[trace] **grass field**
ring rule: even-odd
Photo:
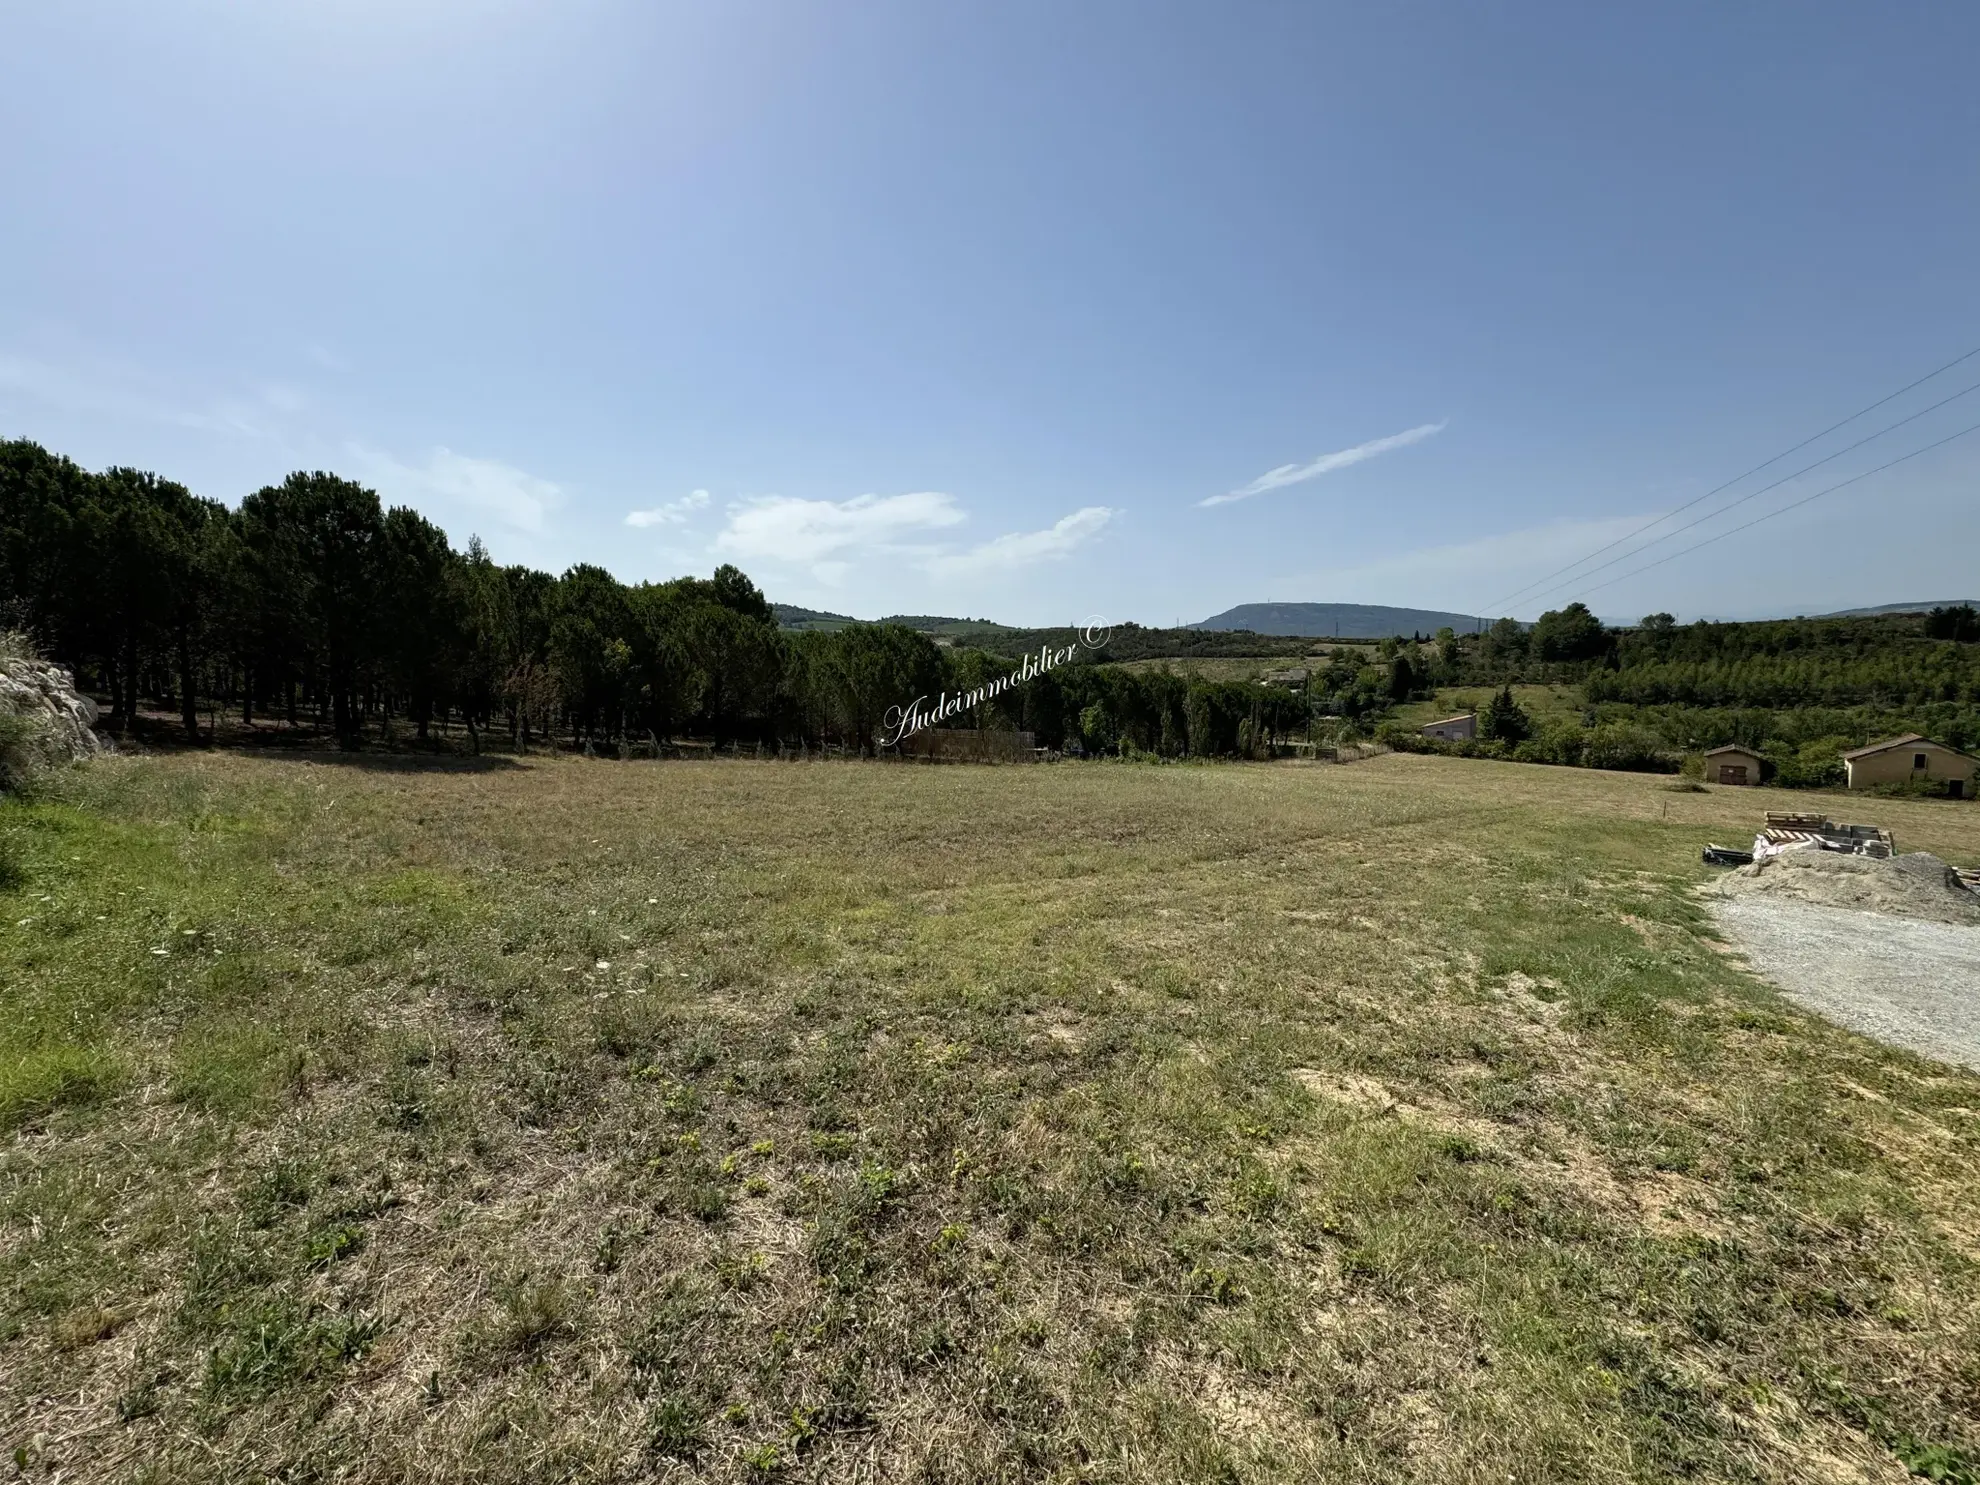
[[[907,767],[872,764],[516,762],[185,755],[104,762],[0,819],[0,1443],[27,1480],[843,1479],[1285,1481],[1976,1480],[1980,1463],[1980,1079],[1832,1028],[1786,1005],[1721,953],[1690,894],[1705,839],[1742,840],[1772,791],[1671,792],[1659,778],[1393,754],[1360,765]],[[1976,860],[1973,806],[1880,801],[1902,847]]]
[[[1587,705],[1581,687],[1577,685],[1518,684],[1511,688],[1519,705],[1537,726],[1559,721],[1580,722]],[[1463,712],[1479,710],[1497,694],[1499,687],[1441,687],[1433,699],[1399,705],[1392,712],[1397,721],[1416,726]]]

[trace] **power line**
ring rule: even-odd
[[[1763,523],[1939,447],[1980,430],[1979,422],[1938,440],[1816,492],[1741,525],[1716,534],[1690,546],[1578,592],[1583,595],[1595,592]]]
[[[1520,597],[1619,545],[1629,542],[1660,523],[1704,501],[1828,435],[1953,368],[1980,354],[1980,347],[1976,347],[1944,365],[1733,478],[1676,508],[1659,516],[1633,532],[1596,549],[1553,573],[1526,585],[1489,605],[1494,608]]]
[[[1979,381],[1937,402],[1766,485],[1678,527],[1629,552],[1625,552],[1567,581],[1542,590],[1532,601],[1575,584],[1622,561],[1641,554],[1650,548],[1718,517],[1813,470],[1980,389]]]

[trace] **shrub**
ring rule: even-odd
[[[1659,772],[1675,771],[1676,761],[1665,749],[1657,736],[1645,729],[1625,724],[1603,724],[1589,732],[1584,755],[1586,766],[1605,769]]]
[[[1952,797],[1946,781],[1920,778],[1913,779],[1876,784],[1863,791],[1875,797],[1920,799]],[[1962,798],[1971,797],[1969,791],[1962,790]]]
[[[1588,734],[1578,723],[1570,720],[1550,722],[1536,736],[1519,744],[1515,751],[1515,758],[1531,749],[1532,760],[1566,766],[1582,766],[1586,761]]]
[[[1766,757],[1773,769],[1773,781],[1784,787],[1821,787],[1840,784],[1846,775],[1840,754],[1847,740],[1834,737],[1826,737],[1803,743],[1798,749],[1786,744],[1773,744],[1767,750]]]
[[[1374,739],[1397,751],[1419,753],[1448,753],[1454,751],[1448,742],[1426,736],[1417,728],[1407,723],[1395,720],[1381,722],[1374,730]]]

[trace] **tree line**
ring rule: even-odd
[[[887,709],[919,695],[969,691],[1011,664],[986,650],[944,648],[908,626],[855,624],[833,632],[783,632],[760,590],[733,565],[704,578],[624,585],[601,567],[580,563],[560,575],[494,562],[477,539],[457,551],[439,528],[409,507],[386,507],[371,489],[328,472],[299,472],[247,496],[233,509],[149,472],[117,467],[94,473],[27,440],[0,442],[0,627],[21,629],[108,704],[107,727],[129,733],[147,710],[166,710],[188,740],[210,739],[218,717],[323,730],[348,746],[401,729],[424,742],[442,727],[480,748],[492,732],[517,749],[545,742],[611,752],[688,736],[723,744],[827,745],[871,753]],[[1305,724],[1303,697],[1084,664],[1058,670],[957,719],[957,724],[1029,729],[1041,746],[1183,755],[1250,754]]]
[[[1504,620],[1477,637],[1441,636],[1438,672],[1461,684],[1499,687],[1479,712],[1475,741],[1439,743],[1394,720],[1377,724],[1377,734],[1397,747],[1569,765],[1664,770],[1709,747],[1734,742],[1762,753],[1772,782],[1824,786],[1842,778],[1841,750],[1902,732],[1917,731],[1964,750],[1980,745],[1980,621],[1969,605],[1943,605],[1927,613],[1678,625],[1668,613],[1651,614],[1633,627],[1610,630],[1580,605],[1570,605],[1526,628]],[[1574,715],[1528,716],[1514,695],[1512,684],[1578,685],[1581,704]]]
[[[436,724],[463,730],[476,747],[492,728],[521,748],[541,739],[599,748],[692,733],[722,742],[787,737],[869,746],[873,723],[904,687],[941,683],[944,661],[930,640],[901,628],[865,626],[834,635],[784,637],[756,585],[731,565],[706,578],[625,585],[600,567],[580,563],[558,577],[521,565],[497,565],[477,540],[457,552],[440,529],[409,507],[385,508],[374,491],[330,473],[302,472],[248,495],[235,510],[147,472],[117,467],[95,474],[26,440],[0,443],[0,621],[28,632],[48,655],[73,668],[84,688],[109,698],[108,727],[131,730],[146,699],[176,713],[188,738],[202,737],[202,713],[318,726],[349,745],[398,725],[427,740]]]
[[[1681,626],[1667,613],[1651,614],[1629,629],[1607,629],[1583,604],[1544,614],[1529,630],[1503,619],[1476,640],[1460,638],[1458,672],[1466,683],[1512,680],[1527,682],[1579,681],[1591,700],[1710,706],[1901,706],[1940,703],[1980,704],[1980,618],[1970,606],[1943,606],[1928,613],[1745,622],[1701,621]]]
[[[148,709],[169,711],[187,738],[209,737],[219,716],[319,729],[350,745],[402,729],[425,741],[438,726],[479,748],[492,732],[517,749],[543,742],[617,752],[676,738],[873,751],[887,709],[923,695],[972,691],[1040,641],[1070,643],[1072,632],[980,629],[952,648],[900,623],[788,632],[748,576],[728,565],[708,577],[629,585],[586,563],[558,575],[494,562],[477,540],[460,551],[426,518],[336,474],[299,472],[228,507],[154,474],[121,467],[94,473],[27,440],[0,442],[0,627],[21,628],[109,704],[108,726],[130,732]],[[1665,613],[1615,631],[1577,602],[1525,626],[1505,618],[1479,635],[1391,638],[1375,649],[1339,645],[1286,684],[1223,683],[1112,664],[1070,664],[972,710],[951,725],[1019,728],[1045,747],[1165,756],[1254,756],[1323,727],[1340,736],[1375,729],[1393,707],[1454,685],[1565,682],[1581,685],[1589,707],[1581,728],[1627,723],[1595,755],[1723,740],[1804,708],[1858,722],[1911,712],[1959,745],[1980,733],[1980,622],[1968,606],[1928,614],[1679,626]],[[1093,661],[1119,661],[1186,641],[1210,654],[1237,642],[1296,661],[1311,641],[1125,627]],[[1505,734],[1484,741],[1546,757],[1590,754],[1585,736],[1530,727],[1507,712]]]

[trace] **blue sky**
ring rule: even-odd
[[[64,3],[0,16],[0,435],[27,435],[88,463],[149,466],[229,502],[299,466],[336,468],[516,562],[598,561],[629,581],[740,564],[776,598],[863,615],[932,611],[1051,623],[1094,613],[1164,624],[1252,600],[1351,600],[1528,614],[1580,595],[1605,615],[1801,612],[1980,589],[1980,433],[1637,577],[1626,560],[1581,584],[1512,594],[1980,343],[1980,9],[1946,5],[1392,5],[796,3]],[[1979,391],[1647,553],[1645,563],[1980,420]],[[1980,357],[1678,519],[1676,525],[1980,379]]]

